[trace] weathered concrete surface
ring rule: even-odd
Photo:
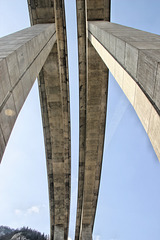
[[[55,227],[54,234],[54,240],[63,240],[64,238],[64,233],[65,235],[64,231],[64,228],[61,224],[60,226],[56,225]]]
[[[85,224],[90,225],[92,229],[93,227],[98,193],[100,177],[101,164],[103,148],[103,143],[105,119],[105,112],[102,108],[106,109],[107,71],[105,66],[91,45],[87,48],[88,43],[86,36],[86,20],[110,20],[110,0],[101,1],[91,0],[86,1],[82,0],[77,0],[77,11],[78,33],[78,42],[79,64],[79,86],[80,88],[79,93],[80,105],[79,109],[80,113],[79,152],[79,170],[78,193],[77,209],[76,228],[75,239],[77,240],[81,239]],[[97,115],[96,108],[100,116],[100,126],[97,124],[96,131],[93,126],[96,126],[98,113]],[[93,148],[98,149],[94,158],[92,153]],[[92,166],[91,162],[92,156],[94,164]],[[105,91],[101,93],[103,85]],[[90,179],[90,176],[93,169],[93,174]],[[89,186],[86,185],[89,178]],[[87,69],[87,64],[89,65]]]
[[[81,231],[81,235],[80,240],[92,240],[92,226],[90,225],[86,225],[84,226],[83,227],[83,231]]]
[[[71,181],[70,177],[71,173],[71,159],[70,138],[70,106],[69,101],[70,103],[69,94],[69,86],[68,71],[67,50],[66,29],[65,20],[64,5],[64,1],[54,0],[55,18],[56,27],[57,39],[58,59],[59,63],[59,71],[60,75],[61,91],[62,111],[63,127],[64,134],[63,135],[63,143],[64,165],[64,181],[65,185],[64,204],[65,209],[64,226],[65,230],[64,231],[64,239],[68,239],[69,216],[70,208],[70,191],[71,185],[70,187]],[[55,171],[57,171],[56,168]]]
[[[103,20],[110,21],[110,0],[89,0],[85,1],[87,2],[87,19],[88,21],[92,21]]]
[[[104,22],[89,22],[88,26],[89,34],[89,38],[96,49],[108,67],[133,106],[145,129],[149,137],[158,159],[160,160],[160,89],[160,75],[159,71],[160,53],[160,36],[146,32],[112,23]]]
[[[31,25],[33,25],[41,23],[55,23],[54,3],[54,0],[28,0],[29,13],[30,15]],[[61,0],[60,1],[61,3]]]
[[[79,170],[78,189],[77,210],[76,225],[75,236],[75,240],[79,240],[80,236],[81,221],[82,213],[83,195],[84,177],[85,155],[85,150],[86,128],[86,81],[87,77],[86,70],[86,24],[85,5],[85,1],[81,0],[77,0],[77,13],[78,35],[78,43],[79,65],[79,127]]]
[[[64,8],[64,0],[28,0],[31,23],[33,25],[39,23],[48,23],[52,22],[56,24],[56,29],[57,43],[52,50],[42,70],[39,75],[39,86],[42,114],[43,124],[45,143],[47,166],[49,190],[50,208],[50,220],[51,230],[50,239],[67,239],[68,237],[69,214],[70,206],[70,174],[71,170],[70,141],[70,124],[69,101],[69,86],[68,75],[67,52],[65,19]]]
[[[35,80],[51,50],[56,40],[55,28],[55,24],[46,24],[42,25],[38,25],[15,33],[7,36],[0,39],[0,149],[0,161],[4,151],[13,127],[19,112],[20,111],[27,96]]]
[[[86,225],[93,229],[98,197],[99,188],[101,172],[102,161],[103,155],[103,148],[105,131],[106,113],[107,104],[108,84],[108,70],[107,68],[99,56],[98,56],[96,51],[93,47],[89,41],[88,43],[88,52],[87,71],[88,75],[87,80],[87,97],[86,101],[87,105],[86,112],[86,129],[85,152],[85,163],[84,178],[83,201],[83,206],[82,213],[83,217],[81,220],[82,233]]]

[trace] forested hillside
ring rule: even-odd
[[[49,236],[42,234],[39,232],[35,230],[33,230],[27,227],[25,227],[18,229],[12,229],[8,227],[2,226],[0,226],[0,240],[49,240]]]

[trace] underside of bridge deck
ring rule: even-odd
[[[88,29],[89,39],[115,78],[135,110],[150,140],[158,159],[160,160],[160,111],[160,93],[159,89],[160,77],[159,73],[160,49],[160,36],[158,35],[143,31],[121,25],[104,21],[90,21],[88,24]]]
[[[0,162],[15,122],[20,111],[36,78],[48,56],[56,40],[55,24],[37,24],[37,25],[20,31],[7,36],[0,39]]]

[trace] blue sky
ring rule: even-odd
[[[94,240],[152,240],[150,239],[159,240],[160,236],[159,219],[160,221],[160,193],[159,189],[160,181],[160,166],[147,136],[133,109],[114,79],[111,75],[109,83],[109,90],[107,114],[107,129],[106,133],[101,185],[95,224],[94,231]],[[38,91],[36,82],[17,120],[6,150],[0,169],[0,225],[6,225],[13,227],[29,226],[45,233],[49,233],[49,220],[48,191],[46,171],[44,145]],[[72,198],[70,236],[73,240],[76,211],[76,206],[78,166],[78,117],[78,82],[77,47],[76,30],[74,33],[76,18],[74,0],[66,1],[67,12],[67,22],[71,26],[68,30],[68,42],[70,70],[69,68],[70,78],[72,140]],[[112,0],[112,21],[129,26],[159,34],[160,30],[159,26],[160,20],[159,10],[160,4],[158,0],[137,0],[133,1],[129,0]],[[0,0],[0,37],[29,26],[29,18],[26,0]]]

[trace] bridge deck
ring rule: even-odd
[[[160,142],[160,102],[159,83],[160,79],[159,75],[160,47],[160,36],[158,35],[146,32],[117,24],[97,21],[88,23],[89,34],[89,38],[97,51],[100,55],[108,67],[134,108],[150,140],[158,159],[160,160],[160,148],[159,150]]]
[[[9,35],[0,39],[0,105],[0,162],[15,122],[20,111],[37,76],[40,71],[56,40],[55,24],[40,24],[17,32]]]

